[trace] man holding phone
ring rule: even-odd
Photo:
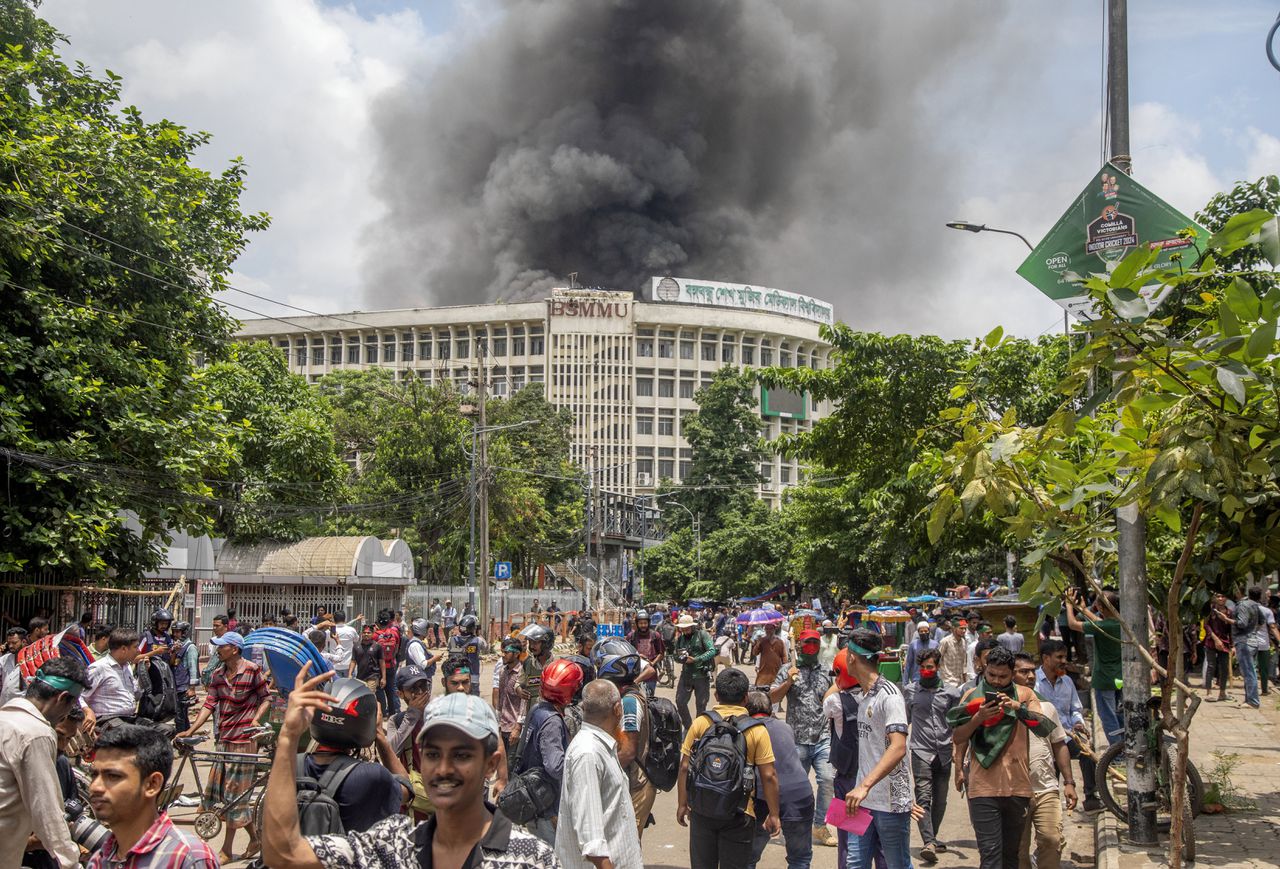
[[[965,777],[971,822],[978,842],[981,869],[1010,869],[1018,866],[1022,837],[1033,792],[1030,770],[1030,734],[1043,737],[1053,732],[1033,689],[1014,684],[1014,655],[999,645],[988,652],[985,671],[977,686],[966,693],[947,716],[962,757],[967,753],[971,757]]]

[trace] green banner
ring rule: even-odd
[[[1016,272],[1079,319],[1091,319],[1093,302],[1080,283],[1091,275],[1107,275],[1124,256],[1141,244],[1162,250],[1151,270],[1170,266],[1172,254],[1181,252],[1188,264],[1198,256],[1191,240],[1178,237],[1178,231],[1190,228],[1197,230],[1201,247],[1211,234],[1109,162],[1098,171],[1091,181]],[[1144,292],[1152,310],[1163,297],[1149,294],[1158,289],[1154,284]]]

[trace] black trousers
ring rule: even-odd
[[[755,826],[754,818],[744,812],[740,812],[730,820],[713,819],[693,812],[689,815],[690,844],[690,869],[742,869],[751,863]]]
[[[952,770],[951,757],[936,756],[930,762],[912,752],[910,756],[916,801],[924,811],[924,815],[917,823],[923,843],[928,844],[936,841],[936,834],[941,825],[945,813]]]
[[[1029,797],[974,797],[969,799],[969,813],[978,845],[980,860],[979,869],[1018,869],[1019,865],[1022,834],[1027,821],[1030,801]]]
[[[1230,681],[1230,655],[1228,651],[1219,651],[1206,644],[1204,648],[1207,661],[1205,684],[1206,690],[1211,689],[1216,677],[1220,691],[1224,693]]]
[[[675,703],[685,730],[689,729],[693,718],[688,709],[688,704],[691,694],[695,697],[696,716],[706,711],[710,696],[710,679],[708,674],[703,673],[696,677],[692,675],[690,667],[684,666],[681,671],[677,687]]]
[[[1092,799],[1097,797],[1096,776],[1096,760],[1083,754],[1079,744],[1073,738],[1068,741],[1069,756],[1079,761],[1083,790],[1081,799]]]

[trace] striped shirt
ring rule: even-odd
[[[218,869],[219,863],[206,843],[194,836],[177,830],[166,812],[161,811],[152,825],[125,855],[117,854],[118,843],[114,835],[109,836],[101,848],[94,853],[87,864],[87,869]]]
[[[225,665],[221,665],[214,671],[203,708],[218,711],[217,742],[240,742],[249,741],[247,733],[253,726],[258,708],[269,696],[268,686],[260,667],[249,661],[241,661],[241,670],[228,680]]]

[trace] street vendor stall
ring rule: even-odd
[[[881,675],[895,682],[902,682],[902,661],[910,631],[906,626],[912,622],[912,616],[896,605],[883,607],[870,607],[865,619],[878,628],[884,639],[880,658],[879,671]]]
[[[1040,611],[1038,607],[1027,603],[1014,596],[992,598],[984,597],[961,599],[948,599],[943,602],[944,613],[948,618],[975,610],[982,620],[991,625],[993,637],[1004,630],[1004,617],[1012,614],[1017,621],[1017,625],[1024,638],[1024,650],[1038,661]]]

